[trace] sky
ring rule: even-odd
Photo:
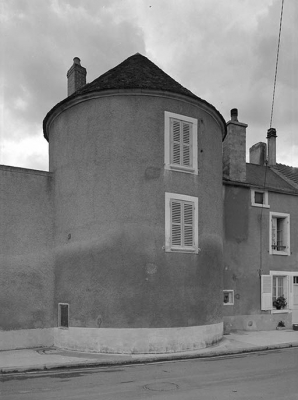
[[[74,57],[80,57],[82,66],[87,69],[87,83],[92,81],[130,56],[138,52],[147,57],[173,78],[196,95],[214,105],[226,121],[230,120],[230,109],[238,108],[238,120],[247,124],[247,151],[254,144],[261,141],[266,142],[266,136],[270,121],[280,19],[282,0],[1,0],[0,5],[0,164],[48,171],[48,142],[43,138],[42,124],[44,117],[52,107],[67,96],[67,70],[71,67]],[[284,0],[284,5],[273,119],[271,124],[277,131],[277,162],[298,167],[298,0]]]

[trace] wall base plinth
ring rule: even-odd
[[[54,328],[46,328],[42,329],[25,329],[5,331],[0,331],[0,350],[11,350],[28,348],[39,347],[48,347],[53,346],[54,342]]]
[[[282,321],[284,322],[286,328],[291,329],[292,327],[292,313],[287,311],[282,311],[275,313],[246,315],[226,316],[224,318],[224,333],[227,334],[233,331],[238,331],[236,330],[245,331],[258,331],[275,330],[279,322]]]
[[[117,354],[145,354],[172,353],[195,350],[205,348],[218,342],[222,339],[223,333],[223,323],[209,325],[178,328],[121,328],[117,329],[111,328],[91,328],[71,327],[67,329],[58,328],[54,328],[54,345],[57,347],[71,350]]]

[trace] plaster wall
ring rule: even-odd
[[[173,96],[127,93],[99,97],[82,102],[64,111],[52,122],[49,133],[50,153],[50,169],[55,177],[54,197],[55,211],[55,303],[70,303],[70,327],[105,328],[165,328],[217,324],[222,321],[222,184],[221,179],[222,131],[217,121],[200,104]],[[166,253],[164,249],[165,237],[165,191],[199,197],[199,254]],[[164,170],[164,110],[196,118],[199,123],[198,137],[199,175]]]
[[[0,334],[8,330],[7,335],[13,335],[12,331],[52,327],[53,323],[53,298],[54,292],[53,265],[50,251],[52,244],[52,214],[51,191],[51,177],[49,173],[5,166],[0,166],[0,265]]]
[[[238,186],[224,185],[224,216],[225,232],[224,255],[224,290],[234,290],[234,305],[223,305],[223,312],[226,320],[230,326],[241,324],[249,329],[266,329],[274,323],[272,315],[267,311],[261,311],[261,299],[260,276],[268,274],[272,271],[298,271],[298,253],[295,241],[298,236],[297,214],[298,196],[269,191],[269,201],[270,209],[251,206],[251,199],[250,188]],[[269,217],[270,212],[290,213],[291,256],[286,256],[269,254],[269,228],[270,224]],[[249,321],[253,321],[252,325],[245,324]],[[251,316],[247,321],[246,316]],[[254,314],[255,319],[251,318]]]

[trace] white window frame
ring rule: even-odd
[[[58,327],[62,329],[68,329],[69,327],[69,304],[67,303],[58,303]],[[68,316],[67,327],[62,325],[61,322],[61,306],[68,306]]]
[[[270,208],[270,206],[268,203],[268,191],[260,189],[254,188],[255,189],[251,189],[251,205],[255,207],[268,208]],[[257,193],[261,193],[264,195],[263,198],[264,201],[263,204],[257,203],[255,203],[255,195],[256,191]]]
[[[227,293],[229,296],[229,300],[228,302],[224,302],[223,300],[223,305],[234,305],[234,290],[223,290],[223,294]]]
[[[286,213],[272,212],[270,212],[269,217],[269,254],[273,255],[277,255],[290,256],[290,214]],[[283,226],[283,243],[285,247],[283,250],[274,249],[272,244],[272,240],[273,218],[282,219],[284,219]]]
[[[165,169],[170,170],[194,174],[198,174],[198,146],[197,142],[198,130],[198,120],[194,118],[170,112],[166,111],[164,113],[164,155]],[[171,118],[190,123],[192,124],[191,141],[191,155],[192,165],[189,167],[171,163]]]
[[[174,193],[170,193],[166,192],[165,195],[165,252],[172,252],[197,253],[199,252],[198,243],[198,198],[196,197]],[[171,242],[172,227],[171,216],[171,200],[176,200],[180,201],[193,203],[194,208],[193,223],[193,247],[173,246]]]
[[[293,277],[298,275],[297,271],[293,272],[294,271],[270,271],[268,275],[261,275],[261,310],[265,310],[269,311],[273,314],[284,313],[288,313],[292,311],[293,307]],[[287,301],[287,305],[286,308],[279,310],[273,307],[273,277],[284,277],[284,295]]]

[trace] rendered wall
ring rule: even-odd
[[[234,305],[224,305],[223,310],[227,329],[244,326],[248,329],[271,329],[276,322],[276,318],[271,315],[269,311],[261,311],[261,301],[260,276],[268,274],[272,271],[298,271],[298,255],[296,241],[298,234],[298,219],[297,215],[298,197],[296,196],[269,191],[269,202],[270,208],[251,207],[251,196],[249,188],[240,186],[224,185],[224,217],[225,231],[224,254],[224,290],[234,290]],[[290,213],[291,245],[291,256],[273,255],[269,254],[269,212]],[[248,318],[255,314],[255,318]]]
[[[51,194],[51,178],[49,173],[19,168],[0,166],[0,224],[1,228],[0,247],[0,346],[6,344],[1,342],[1,331],[26,330],[53,327],[53,297],[54,293],[53,266],[50,251],[52,244],[52,217]],[[16,341],[15,346],[20,348]]]
[[[70,304],[70,327],[133,328],[156,328],[183,327],[221,323],[222,318],[222,131],[215,118],[195,104],[174,97],[126,94],[97,98],[80,103],[63,112],[53,121],[49,132],[50,154],[50,168],[55,178],[54,198],[55,210],[55,303],[63,302]],[[166,253],[164,249],[165,237],[165,192],[173,192],[199,197],[199,254]],[[199,162],[199,176],[164,170],[164,110],[196,118],[199,122],[198,146]]]

